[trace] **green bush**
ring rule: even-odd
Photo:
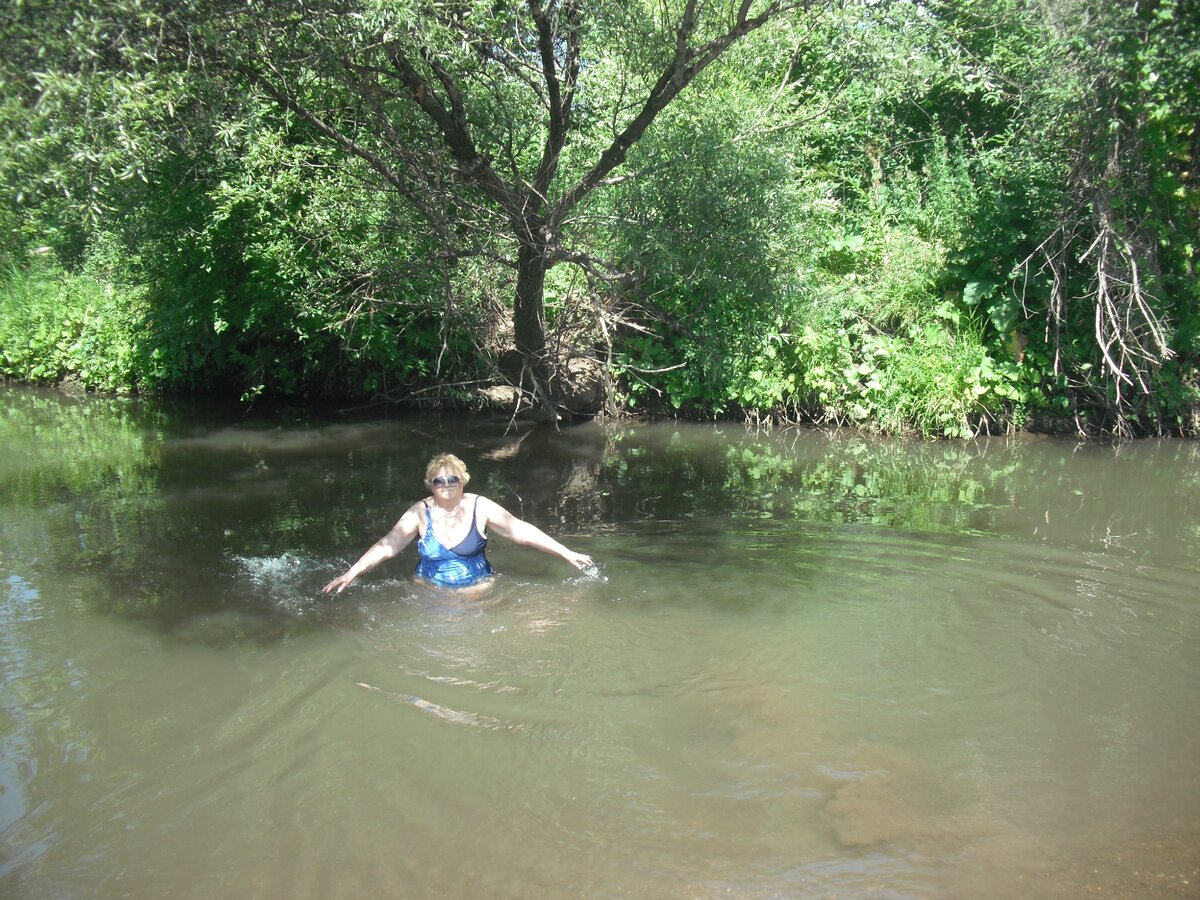
[[[89,389],[110,392],[129,392],[137,389],[143,381],[143,360],[138,349],[145,310],[145,291],[121,288],[84,275],[69,275],[51,264],[24,271],[11,270],[0,286],[0,376],[35,383],[57,383],[69,377]]]

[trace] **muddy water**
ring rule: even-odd
[[[1173,441],[1114,448],[1034,439],[936,445],[807,431],[748,432],[738,426],[587,426],[556,433],[475,418],[235,412],[5,390],[0,398],[0,895],[19,899],[88,897],[827,897],[1195,896],[1200,878],[1200,609],[1200,446]],[[583,578],[558,561],[494,538],[489,555],[503,575],[489,596],[469,600],[414,584],[412,550],[331,600],[318,593],[417,497],[425,459],[442,448],[465,458],[477,489],[601,562],[601,578]]]

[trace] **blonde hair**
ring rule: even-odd
[[[425,478],[426,487],[432,487],[434,477],[440,469],[446,468],[461,479],[464,487],[470,482],[470,476],[463,461],[453,454],[444,453],[433,456],[426,467]]]

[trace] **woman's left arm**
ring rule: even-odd
[[[555,555],[579,569],[583,569],[593,564],[591,557],[571,550],[532,524],[518,518],[496,503],[480,495],[478,502],[477,512],[483,529],[491,528],[515,543],[536,548],[551,555]]]

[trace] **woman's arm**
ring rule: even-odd
[[[372,569],[381,563],[396,556],[417,536],[419,528],[421,504],[417,503],[410,507],[388,534],[383,537],[370,547],[354,565],[343,574],[332,580],[322,591],[327,594],[333,591],[339,592],[343,590],[360,575]]]
[[[533,547],[549,554],[557,556],[579,569],[583,569],[593,564],[591,557],[571,550],[533,525],[514,516],[498,504],[480,495],[478,502],[477,511],[480,527],[485,529],[490,527],[503,536],[518,544]]]

